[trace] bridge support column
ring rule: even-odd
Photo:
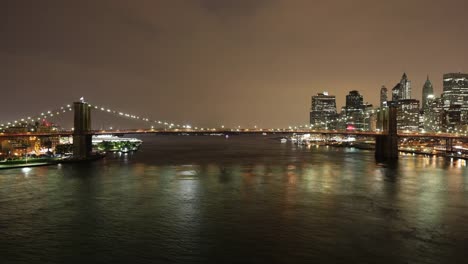
[[[398,159],[398,146],[397,123],[397,110],[396,105],[389,101],[388,111],[385,112],[386,115],[388,112],[388,118],[383,118],[384,122],[383,126],[384,130],[382,131],[387,134],[376,136],[375,145],[375,156],[377,160],[385,161],[388,160],[394,160]]]
[[[446,153],[452,153],[453,151],[453,139],[451,138],[447,138],[445,139],[446,143]]]
[[[74,102],[74,121],[73,144],[73,154],[74,158],[79,159],[85,159],[89,157],[91,153],[92,149],[92,135],[90,134],[91,126],[91,110],[88,104],[81,102]]]

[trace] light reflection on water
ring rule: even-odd
[[[104,160],[88,164],[65,164],[58,166],[0,171],[0,251],[7,261],[46,262],[92,262],[98,259],[104,262],[266,262],[295,263],[325,262],[334,263],[343,261],[388,263],[421,262],[429,263],[456,262],[463,259],[468,230],[468,196],[467,169],[465,161],[419,156],[402,156],[396,165],[375,163],[372,152],[353,149],[296,147],[263,137],[232,137],[228,140],[216,137],[167,137],[144,137],[144,145],[139,153],[110,156]]]

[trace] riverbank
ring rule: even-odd
[[[21,168],[32,167],[47,166],[51,165],[55,165],[59,163],[60,162],[55,161],[51,161],[49,162],[31,162],[19,164],[4,164],[0,163],[0,170],[9,169]]]
[[[28,160],[29,161],[23,160],[19,160],[0,162],[0,170],[9,169],[21,168],[32,167],[47,166],[54,165],[62,163],[76,163],[96,161],[105,157],[105,154],[94,154],[89,157],[85,158],[73,158],[59,159],[60,158],[41,159],[40,161]]]

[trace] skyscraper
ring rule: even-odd
[[[401,99],[401,83],[397,83],[393,89],[392,90],[392,101],[397,101]]]
[[[363,96],[356,90],[351,90],[347,96],[346,94],[346,111],[349,112],[353,111],[362,110],[363,104]]]
[[[444,118],[443,103],[441,98],[437,98],[433,95],[429,95],[426,99],[427,99],[426,103],[427,105],[425,110],[424,111],[424,128],[426,131],[435,132],[439,131],[443,128],[444,122]]]
[[[397,129],[399,130],[418,131],[419,127],[419,101],[415,99],[402,99],[397,102]]]
[[[314,96],[312,96],[311,105],[310,120],[310,124],[317,128],[334,129],[336,125],[337,114],[336,105],[336,99],[334,95],[330,95],[326,92],[320,93]]]
[[[363,96],[356,90],[351,90],[346,97],[346,101],[345,112],[347,121],[346,124],[346,129],[363,129],[364,125],[363,123],[364,115],[364,109],[365,107],[363,101]]]
[[[384,85],[381,87],[380,94],[380,107],[382,108],[387,106],[388,97],[387,96],[387,92],[388,92],[386,87]]]
[[[428,106],[428,96],[432,96],[434,95],[433,86],[430,80],[429,81],[429,76],[427,76],[427,79],[423,87],[422,92],[422,109],[425,110]]]
[[[448,73],[443,75],[443,92],[442,94],[443,106],[446,116],[444,125],[446,129],[454,129],[468,124],[468,74],[464,73]]]
[[[411,99],[411,81],[408,80],[406,73],[404,73],[401,80],[400,81],[400,99]]]
[[[445,105],[451,105],[455,104],[459,105],[468,104],[468,74],[462,73],[448,73],[443,75],[443,90],[442,97]]]

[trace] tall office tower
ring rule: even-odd
[[[310,124],[316,128],[329,129],[335,129],[336,127],[337,114],[336,103],[336,98],[334,95],[330,95],[326,92],[320,93],[312,97],[311,103],[310,120]]]
[[[452,129],[459,128],[468,124],[468,74],[464,73],[448,73],[443,75],[443,91],[442,96],[443,104],[443,108],[446,113],[444,128],[447,129]]]
[[[429,81],[429,76],[427,76],[427,79],[423,87],[422,92],[422,109],[425,110],[428,106],[428,97],[431,96],[433,97],[434,95],[433,86],[430,80]]]
[[[380,107],[382,108],[387,106],[388,97],[387,96],[387,92],[388,92],[386,87],[384,85],[381,87],[380,94]]]
[[[464,73],[448,73],[443,75],[443,91],[442,96],[445,106],[453,105],[454,104],[459,105],[468,104],[468,74]]]
[[[351,90],[346,97],[346,102],[345,111],[347,120],[346,129],[357,129],[361,130],[364,126],[363,122],[364,116],[364,110],[363,97],[357,90]]]
[[[399,83],[398,82],[392,90],[392,101],[397,101],[401,99],[401,84]]]
[[[406,73],[404,73],[401,80],[400,81],[400,99],[411,99],[411,83],[408,79]]]
[[[418,131],[419,127],[419,101],[415,99],[402,99],[397,102],[397,129],[399,130]]]
[[[442,98],[437,98],[433,95],[429,95],[427,98],[427,106],[425,110],[424,111],[424,128],[426,131],[433,132],[437,132],[442,130],[445,122],[444,123],[445,117],[443,107],[443,103]]]
[[[363,97],[357,90],[353,90],[349,92],[349,93],[346,97],[346,108],[347,112],[359,110],[362,110],[363,104]]]
[[[406,73],[404,73],[400,82],[396,84],[394,88],[392,90],[392,101],[411,99],[411,81],[408,80]]]

